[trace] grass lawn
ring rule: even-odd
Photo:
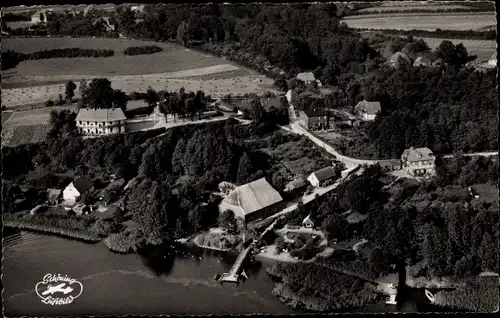
[[[477,184],[472,186],[473,189],[479,194],[480,198],[480,200],[489,203],[498,208],[498,199],[499,193],[498,188],[497,188],[490,184]]]
[[[13,114],[13,112],[2,112],[1,114],[2,118],[1,121],[3,127],[5,123]]]

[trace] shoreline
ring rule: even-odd
[[[78,232],[72,231],[67,230],[63,228],[53,226],[33,225],[24,224],[20,221],[8,220],[3,220],[3,226],[16,229],[23,231],[29,231],[46,235],[51,235],[59,237],[81,241],[87,243],[97,243],[102,241],[104,239],[93,233],[87,233],[83,231]]]

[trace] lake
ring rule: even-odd
[[[271,292],[274,287],[274,283],[264,269],[272,262],[255,261],[246,268],[249,279],[237,286],[233,284],[221,285],[214,280],[214,275],[228,271],[238,254],[232,252],[221,252],[203,249],[188,245],[179,245],[174,248],[168,247],[152,247],[139,254],[117,254],[109,251],[102,243],[92,244],[30,232],[18,231],[4,228],[4,249],[3,272],[5,315],[10,316],[88,315],[163,314],[250,314],[255,313],[288,314],[301,312],[283,305]],[[35,285],[48,273],[66,275],[81,282],[83,286],[83,294],[68,306],[51,306],[42,303],[35,292]],[[416,306],[387,306],[382,299],[375,304],[348,311],[355,312],[377,312],[416,311]],[[414,290],[420,299],[424,291]],[[430,311],[427,306],[418,311]]]
[[[171,249],[158,247],[147,250],[144,256],[133,254],[122,255],[110,252],[102,243],[92,244],[29,232],[21,232],[4,238],[3,282],[5,314],[9,316],[81,315],[170,314],[225,314],[236,313],[243,314],[260,313],[289,314],[297,311],[287,307],[271,294],[274,284],[265,271],[266,265],[260,262],[253,263],[247,270],[249,279],[238,286],[227,284],[221,285],[213,279],[215,274],[228,271],[237,256],[235,253],[224,253],[192,247],[178,246],[176,254]],[[67,275],[81,282],[83,286],[83,294],[68,306],[51,306],[42,303],[35,292],[35,286],[47,273]]]

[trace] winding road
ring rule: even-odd
[[[348,168],[352,168],[359,165],[375,165],[373,164],[388,162],[395,159],[373,160],[358,159],[342,155],[331,146],[320,139],[301,126],[298,121],[294,108],[290,101],[291,97],[291,91],[289,91],[286,96],[288,100],[289,104],[289,110],[288,108],[290,123],[288,126],[280,126],[282,129],[298,134],[306,136],[306,137],[317,145],[324,149],[329,153],[335,156],[337,160],[341,162]],[[498,156],[498,152],[477,152],[479,153],[465,154],[456,154],[442,155],[442,157],[447,158],[451,158],[457,156],[486,156],[484,157]]]

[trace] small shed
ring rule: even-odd
[[[297,178],[299,179],[295,179],[286,184],[284,191],[287,192],[292,192],[305,187],[307,185],[306,181],[302,178]]]
[[[60,189],[56,189],[48,188],[47,191],[47,201],[49,204],[56,205],[58,204],[61,198],[62,190]]]
[[[317,187],[319,186],[326,181],[331,179],[335,177],[336,174],[334,169],[330,166],[323,168],[312,173],[307,179],[309,182],[313,187]]]
[[[302,226],[306,227],[307,228],[314,228],[314,224],[313,220],[312,220],[310,215],[308,215],[302,222]]]

